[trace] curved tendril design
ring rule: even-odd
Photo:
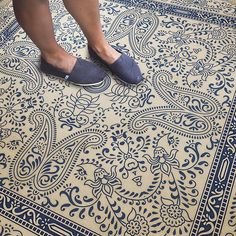
[[[209,118],[214,117],[218,113],[220,105],[217,100],[210,96],[200,92],[190,89],[186,89],[178,87],[172,81],[172,76],[169,72],[163,71],[159,71],[154,75],[153,80],[154,87],[156,91],[169,105],[169,106],[149,108],[138,112],[129,120],[129,128],[132,132],[139,133],[144,133],[151,127],[154,131],[158,125],[166,129],[181,135],[193,138],[202,138],[210,136],[213,128],[212,123]]]
[[[127,10],[118,16],[115,20],[106,34],[106,36],[109,42],[114,42],[118,40],[123,38],[128,35],[129,39],[131,43],[131,47],[134,52],[141,57],[148,58],[154,56],[157,50],[153,47],[151,47],[148,41],[155,32],[159,22],[157,17],[153,14],[149,13],[143,14],[141,12],[137,12],[137,10]]]
[[[44,110],[37,110],[30,116],[30,122],[34,124],[33,134],[18,153],[12,162],[10,170],[10,175],[11,179],[15,179],[20,182],[30,182],[37,191],[42,192],[46,195],[58,189],[66,180],[69,176],[81,152],[86,152],[87,154],[89,148],[97,148],[103,146],[106,141],[106,135],[98,130],[90,129],[76,133],[69,136],[58,143],[56,143],[56,131],[54,118],[50,113]]]
[[[24,93],[28,94],[29,95],[33,94],[40,90],[42,86],[43,82],[42,74],[38,71],[38,69],[35,65],[24,59],[22,59],[18,57],[10,55],[5,55],[0,58],[0,72],[11,76],[15,76],[21,79],[24,84],[22,89]]]

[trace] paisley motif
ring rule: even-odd
[[[155,32],[157,28],[159,23],[158,19],[155,14],[153,14],[150,12],[144,14],[140,11],[134,10],[125,11],[116,18],[110,28],[106,34],[107,40],[110,42],[114,42],[128,35],[130,42],[131,40],[131,45],[132,49],[138,56],[142,57],[147,58],[151,57],[155,55],[156,51],[154,47],[150,45],[149,40]]]
[[[150,127],[155,130],[157,125],[181,135],[193,138],[202,138],[210,136],[213,127],[209,118],[215,116],[219,112],[220,106],[219,102],[217,100],[210,96],[201,92],[186,88],[181,88],[175,85],[172,75],[166,71],[159,71],[154,74],[153,79],[153,84],[156,91],[170,106],[168,107],[154,107],[137,112],[129,121],[129,128],[132,132],[139,133],[143,133],[147,131],[149,126]]]
[[[33,133],[31,137],[23,146],[14,159],[11,165],[11,170],[10,174],[11,178],[21,182],[33,181],[34,188],[47,194],[54,191],[60,187],[68,177],[70,173],[75,165],[80,153],[85,152],[90,148],[94,148],[102,146],[106,141],[106,135],[97,130],[86,130],[73,134],[56,144],[56,129],[54,119],[51,114],[43,110],[39,110],[32,113],[29,121],[36,126],[32,131]]]
[[[17,41],[19,42],[15,42],[6,49],[6,54],[8,55],[12,55],[16,57],[37,62],[39,60],[40,52],[38,48],[36,47],[34,43],[30,42],[26,45],[23,41]]]
[[[174,84],[172,75],[171,75],[166,71],[159,71],[154,74],[153,79],[153,84],[156,91],[169,105],[177,107],[184,110],[188,110],[188,111],[199,115],[203,115],[208,117],[213,116],[218,112],[220,105],[218,101],[213,97],[198,91],[192,89],[184,88],[179,87]]]
[[[42,74],[41,74],[36,66],[28,61],[12,55],[4,55],[0,57],[0,72],[7,75],[14,76],[20,79],[23,84],[22,88],[23,92],[29,95],[36,93],[42,87],[43,81]]]
[[[142,134],[148,131],[148,128],[151,128],[152,130],[156,130],[158,126],[162,127],[168,130],[187,137],[192,138],[204,138],[210,136],[211,134],[212,125],[210,121],[205,118],[200,116],[196,114],[192,114],[186,111],[177,110],[173,108],[161,107],[152,107],[154,108],[146,109],[136,113],[130,120],[128,125],[131,132]]]

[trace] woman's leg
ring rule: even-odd
[[[110,46],[106,40],[104,35],[102,31],[102,28],[100,20],[99,8],[99,4],[98,0],[63,0],[65,6],[69,12],[77,22],[80,26],[80,27],[87,39],[90,46],[103,60],[109,64],[111,64],[116,61],[120,54]]]
[[[54,35],[53,26],[48,0],[13,0],[13,4],[15,15],[19,23],[31,39],[41,51],[41,55],[47,62],[61,70],[67,73],[70,73],[74,66],[76,61],[76,58],[69,54],[62,48],[58,45],[55,39]]]

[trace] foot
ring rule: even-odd
[[[76,58],[72,56],[67,53],[62,53],[46,55],[42,53],[41,58],[40,68],[42,72],[58,77],[62,78],[77,85],[84,86],[91,86],[98,85],[102,84],[106,74],[101,68],[91,62],[85,60],[81,58]]]
[[[121,54],[108,44],[106,45],[105,45],[98,47],[94,46],[90,46],[97,55],[105,62],[106,62],[106,64],[110,65],[114,63],[121,55]]]
[[[99,53],[95,50],[89,46],[88,45],[88,49],[91,57],[99,61],[107,66],[121,81],[130,84],[139,84],[143,79],[142,74],[139,67],[136,62],[132,58],[125,54],[120,50],[116,49],[117,53],[113,54],[111,50],[111,54],[109,55],[115,55],[110,57],[109,61],[105,59],[104,54]]]
[[[44,53],[41,55],[44,60],[51,65],[58,69],[58,70],[67,74],[70,74],[74,67],[76,62],[77,58],[64,51],[61,50],[57,52],[52,54]]]

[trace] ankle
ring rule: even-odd
[[[46,52],[45,54],[45,52],[41,52],[41,57],[48,63],[53,65],[57,63],[60,59],[61,55],[59,53],[55,53],[49,52],[51,53]]]
[[[110,45],[106,42],[105,43],[93,44],[89,44],[90,47],[98,54],[105,54],[109,53],[110,49]]]
[[[62,50],[58,50],[60,51],[52,52],[41,52],[41,56],[46,62],[55,67],[59,69],[64,72],[69,73],[71,72],[76,62],[76,58],[73,56],[69,54],[66,51]]]
[[[108,64],[112,64],[113,63],[120,57],[120,53],[118,52],[108,44],[107,45],[97,46],[90,46],[93,50],[100,58]]]

